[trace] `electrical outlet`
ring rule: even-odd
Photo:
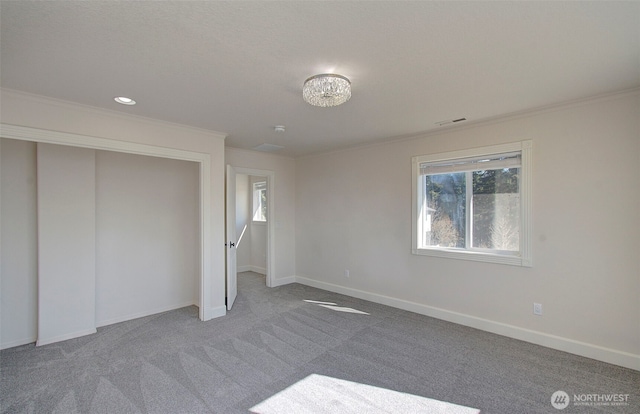
[[[347,278],[350,278],[350,272],[347,268],[344,272],[344,276]]]
[[[533,313],[536,315],[542,315],[543,311],[542,310],[542,304],[538,303],[534,303],[533,306]]]

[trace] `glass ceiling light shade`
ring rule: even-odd
[[[351,82],[345,76],[334,74],[319,74],[309,78],[304,82],[303,89],[303,97],[306,102],[312,105],[322,107],[327,107],[336,106],[344,103],[350,99],[351,95]]]

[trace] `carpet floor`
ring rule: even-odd
[[[327,413],[558,413],[551,403],[553,394],[560,389],[569,395],[564,412],[640,413],[640,372],[600,362],[386,306],[298,284],[268,289],[263,276],[249,272],[238,275],[239,293],[234,307],[226,316],[206,322],[198,321],[196,307],[189,307],[99,328],[96,334],[36,348],[33,344],[0,351],[0,413]],[[602,401],[615,395],[617,401]]]

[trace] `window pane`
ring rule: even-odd
[[[473,185],[472,214],[472,247],[510,251],[519,251],[520,196],[519,191],[519,168],[503,168],[505,169],[474,171],[472,179]]]
[[[267,213],[267,207],[266,192],[266,188],[264,188],[260,190],[260,213],[261,215],[260,220],[262,221],[266,221]]]
[[[427,206],[424,246],[452,247],[465,248],[466,192],[465,173],[453,173],[425,176]]]
[[[267,215],[267,195],[266,182],[257,182],[253,184],[253,221],[258,222],[265,222]]]
[[[415,226],[412,231],[412,254],[523,266],[532,266],[531,247],[531,140],[485,147],[412,157],[412,216]]]

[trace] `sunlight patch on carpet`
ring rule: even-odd
[[[304,300],[304,302],[315,304],[330,305],[338,305],[335,303],[331,302],[327,302],[311,300]]]
[[[322,307],[336,311],[350,313],[369,315],[369,313],[354,309],[353,308],[337,306],[336,303],[311,300],[304,300],[304,302],[315,304]]]
[[[369,315],[369,313],[368,313],[351,308],[346,307],[342,307],[330,305],[326,305],[320,304],[319,306],[330,309],[336,311],[343,312],[360,314]]]
[[[479,414],[480,410],[446,402],[359,383],[339,379],[316,374],[312,374],[255,406],[250,409],[251,413],[260,414],[293,413],[299,414],[336,413],[344,414],[351,413],[390,412],[421,412],[441,414]]]

